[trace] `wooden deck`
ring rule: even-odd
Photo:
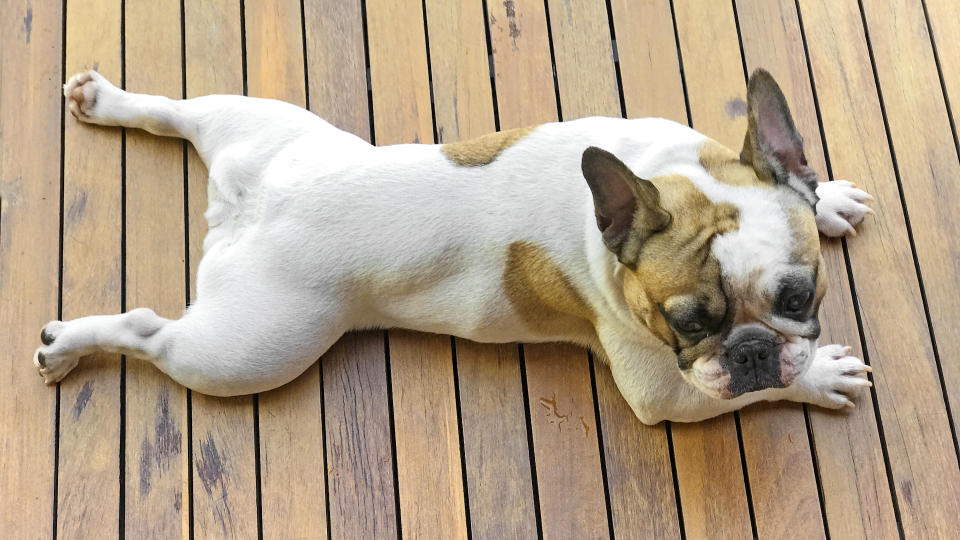
[[[952,0],[365,0],[4,0],[0,13],[0,538],[175,538],[391,538],[738,538],[955,538],[960,527],[960,475],[954,419],[960,417],[960,178],[954,105],[960,102],[960,4]],[[757,406],[701,424],[643,426],[633,417],[604,367],[579,348],[561,345],[490,345],[396,330],[350,334],[293,384],[259,396],[217,400],[188,392],[149,366],[110,355],[87,359],[57,388],[43,386],[30,360],[45,321],[147,306],[176,317],[190,300],[204,229],[206,169],[187,145],[137,132],[83,127],[64,112],[59,90],[65,75],[91,66],[128,89],[177,97],[223,92],[272,97],[297,103],[375,144],[448,142],[493,131],[588,115],[663,116],[687,123],[738,150],[743,138],[745,74],[759,65],[774,73],[788,96],[813,167],[824,176],[851,179],[873,194],[875,213],[849,242],[824,241],[831,288],[821,312],[825,342],[848,343],[873,366],[874,389],[843,414],[787,403]]]

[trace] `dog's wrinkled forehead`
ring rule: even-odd
[[[778,184],[763,180],[753,167],[743,163],[737,154],[710,139],[703,139],[696,153],[700,171],[692,177],[708,197],[715,202],[727,202],[738,207],[740,219],[738,228],[715,238],[712,249],[720,264],[725,278],[732,285],[740,287],[763,280],[797,266],[816,267],[819,255],[819,240],[813,209],[805,195],[787,184]]]

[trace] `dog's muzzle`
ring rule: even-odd
[[[783,343],[776,333],[762,325],[756,324],[747,324],[734,329],[724,343],[725,355],[721,360],[722,367],[728,371],[731,376],[726,390],[734,397],[745,393],[768,388],[775,388],[787,386],[782,380],[780,354]]]

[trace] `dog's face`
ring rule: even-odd
[[[817,313],[826,285],[814,212],[816,175],[806,164],[801,141],[779,88],[767,72],[757,71],[748,84],[749,129],[740,156],[709,139],[700,142],[694,156],[676,163],[677,173],[641,180],[613,155],[592,147],[583,156],[582,169],[593,194],[598,224],[607,247],[617,255],[622,265],[624,297],[634,315],[657,337],[676,352],[679,368],[686,380],[710,396],[727,399],[761,389],[789,386],[810,365],[820,331]]]

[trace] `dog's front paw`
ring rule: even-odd
[[[796,400],[828,408],[854,407],[851,398],[864,388],[872,387],[872,383],[865,378],[864,374],[873,370],[857,357],[849,356],[850,348],[839,345],[827,345],[818,349],[814,360],[808,370],[792,387],[797,393]]]
[[[33,358],[36,368],[46,384],[55,384],[64,378],[79,363],[80,355],[69,344],[63,334],[67,324],[61,321],[52,321],[41,330],[41,341],[44,345],[36,350]]]
[[[820,183],[815,191],[819,200],[815,209],[817,226],[820,232],[826,236],[837,237],[849,234],[854,237],[856,233],[854,227],[862,221],[866,214],[874,212],[864,203],[872,198],[868,193],[858,188],[851,182],[844,180],[837,180]]]
[[[63,93],[67,101],[67,105],[70,112],[81,121],[97,123],[102,111],[105,107],[104,101],[108,99],[112,90],[118,90],[112,84],[96,71],[88,70],[73,75],[64,86]]]

